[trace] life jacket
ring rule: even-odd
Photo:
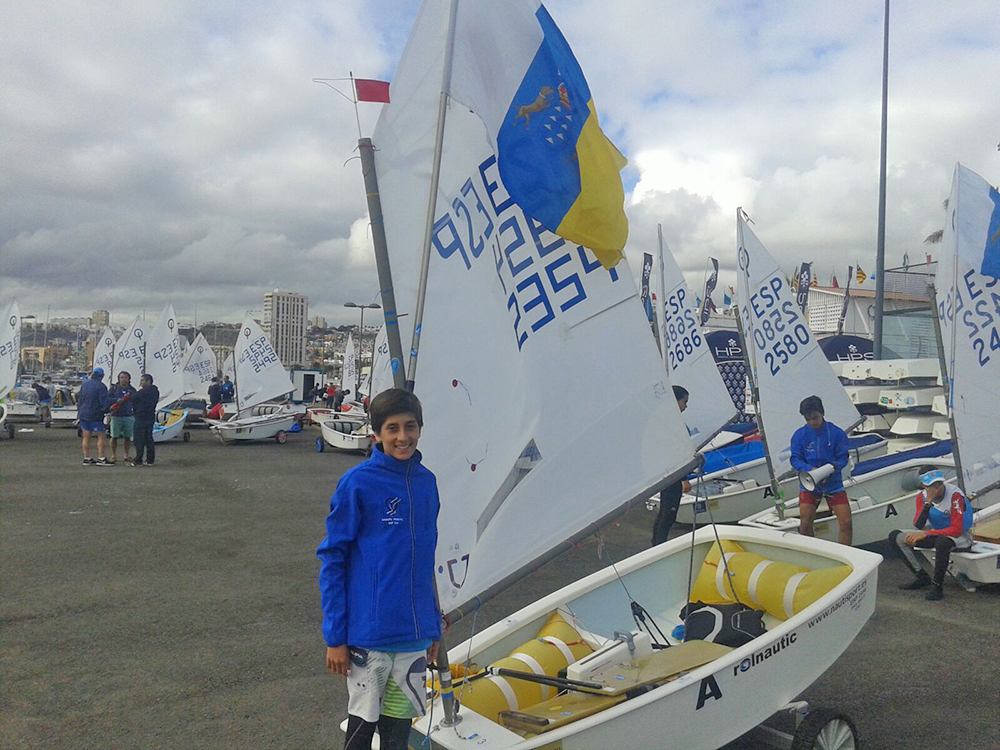
[[[959,534],[948,534],[956,543],[956,547],[966,547],[972,545],[972,529],[974,509],[969,501],[958,487],[946,482],[944,492],[939,500],[931,504],[928,516],[928,523],[932,529],[937,530],[947,529],[953,526],[953,513],[961,515],[961,529]],[[921,501],[926,503],[925,497],[922,492]]]

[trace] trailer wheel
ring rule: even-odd
[[[182,441],[186,443],[190,441],[191,437],[191,433],[188,431],[184,431],[182,435]]]
[[[287,433],[283,430],[279,430],[275,436],[276,441],[280,444],[284,444],[287,440]]]
[[[315,443],[317,452],[321,453],[325,451],[325,442],[322,437],[317,437]]]
[[[791,750],[856,750],[861,747],[855,723],[845,714],[827,709],[817,709],[810,712],[797,728],[792,740]]]

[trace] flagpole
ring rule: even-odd
[[[887,132],[887,106],[889,31],[889,16],[890,0],[885,0],[882,90],[880,174],[879,179],[878,228],[876,264],[876,286],[874,332],[873,337],[873,355],[876,360],[882,359],[883,349],[884,280],[885,262],[885,239]]]
[[[359,141],[362,139],[362,132],[360,122],[358,103],[358,96],[353,71],[349,72],[352,89],[353,101],[356,117]]]
[[[659,336],[661,344],[661,353],[665,371],[669,374],[669,359],[667,347],[667,333],[665,320],[666,316],[666,297],[664,263],[664,244],[662,234],[662,225],[658,223],[658,251],[659,273],[660,313],[658,314]]]
[[[442,153],[454,49],[455,22],[457,11],[457,0],[451,0],[450,5],[444,64],[435,138],[435,145],[423,245],[423,250],[415,309],[406,386],[409,391],[414,390],[418,354],[426,295],[436,204],[440,175]]]

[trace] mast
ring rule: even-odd
[[[948,416],[953,455],[956,467],[958,484],[963,493],[968,497],[961,461],[958,434],[954,418],[953,401],[954,397],[953,380],[949,373],[944,348],[942,328],[940,319],[938,315],[936,287],[933,281],[929,285],[929,290],[933,307],[932,314],[937,345],[942,379],[947,397]],[[951,361],[954,365],[954,356]]]
[[[667,348],[666,313],[666,298],[664,264],[663,258],[664,252],[662,230],[662,225],[659,223],[657,228],[658,242],[659,282],[660,310],[657,321],[661,347],[660,345],[661,354],[665,371],[669,374],[669,354]]]
[[[417,362],[427,285],[437,196],[439,185],[442,152],[453,60],[457,0],[451,0],[450,4],[445,57],[436,129],[434,153],[424,237],[419,281],[414,315],[415,315],[406,385],[408,390],[414,391]]]
[[[881,131],[877,248],[876,259],[876,288],[873,342],[874,356],[876,360],[882,359],[883,349],[884,280],[885,258],[886,173],[887,129],[888,46],[889,40],[889,12],[890,0],[885,0],[883,58],[882,88]]]
[[[236,419],[240,419],[240,413],[238,389],[238,360],[236,353],[239,342],[240,335],[243,331],[243,327],[241,324],[233,350],[234,367],[233,370],[234,397],[237,412]]]
[[[406,386],[406,377],[402,364],[403,358],[394,291],[390,265],[374,155],[374,148],[370,138],[360,138],[358,143],[367,199],[371,229],[385,325],[391,360],[394,388],[402,388]]]

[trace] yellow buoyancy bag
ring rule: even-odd
[[[845,565],[815,570],[802,566],[771,560],[759,554],[745,551],[738,543],[723,539],[721,549],[718,542],[714,543],[706,557],[691,593],[691,600],[707,603],[732,603],[738,600],[748,606],[762,610],[781,620],[788,619],[830,591],[850,574],[852,567]],[[721,559],[725,553],[725,565]],[[730,574],[727,581],[726,568]]]
[[[556,677],[561,669],[591,653],[593,649],[584,641],[576,629],[557,613],[553,613],[538,633],[537,637],[517,648],[508,656],[493,662],[490,666]],[[472,681],[456,689],[462,704],[493,721],[499,722],[499,713],[508,710],[517,710],[532,706],[556,695],[557,689],[519,679],[492,676]]]

